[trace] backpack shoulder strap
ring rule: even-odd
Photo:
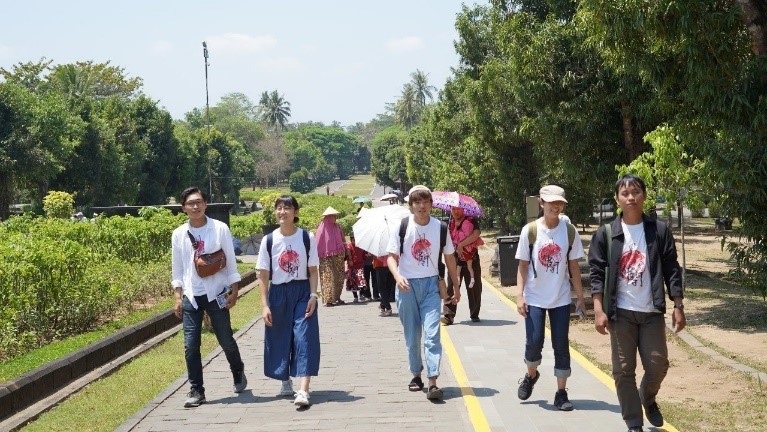
[[[444,278],[445,272],[445,265],[442,260],[442,254],[444,253],[444,249],[446,245],[447,239],[448,225],[444,222],[440,222],[440,246],[439,253],[437,257],[438,263],[438,273],[440,278]]]
[[[534,278],[537,278],[537,272],[535,267],[535,263],[533,257],[533,247],[535,242],[537,238],[537,220],[532,221],[527,224],[528,230],[528,235],[530,263],[532,267],[534,275]]]
[[[441,221],[440,226],[440,253],[442,253],[446,245],[448,227],[447,223]]]
[[[272,255],[273,237],[273,233],[270,232],[266,237],[266,245],[267,251],[269,258],[269,279],[271,282],[272,276]]]
[[[569,245],[567,254],[567,258],[569,261],[569,255],[571,250],[574,243],[574,240],[577,233],[577,230],[575,226],[567,222],[566,227],[567,225],[568,243]]]
[[[310,239],[308,230],[302,229],[303,235],[303,241],[305,248],[306,252],[307,268],[307,278],[309,274],[309,265],[310,243]]]
[[[607,245],[607,264],[605,268],[605,275],[603,296],[602,303],[603,310],[609,317],[609,310],[611,299],[610,274],[610,263],[612,247],[612,238],[611,225],[609,222],[604,225],[605,237]]]
[[[537,220],[533,220],[535,221],[530,222],[527,224],[528,230],[528,240],[530,245],[532,246],[535,242],[537,238]]]
[[[568,278],[572,280],[572,275],[570,271],[569,264],[569,257],[574,241],[576,233],[577,235],[577,230],[575,226],[569,223],[566,223],[568,239],[568,248],[566,256],[566,265],[568,273]]]
[[[404,241],[404,239],[409,222],[409,216],[402,219],[400,225],[399,233],[400,245],[400,257],[403,253]]]

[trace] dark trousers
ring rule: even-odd
[[[461,293],[461,298],[468,298],[470,318],[479,318],[481,305],[482,283],[481,268],[479,256],[480,255],[476,254],[472,260],[472,267],[474,271],[474,277],[475,283],[473,288],[467,288],[470,281],[470,275],[465,262],[460,262],[458,269],[460,278],[465,286]],[[457,305],[445,303],[443,306],[443,314],[454,318],[457,311]],[[454,287],[451,279],[448,277],[447,286],[448,296],[454,296]]]
[[[609,322],[612,353],[612,371],[623,418],[628,427],[643,426],[642,405],[650,405],[655,402],[655,398],[667,373],[669,365],[666,337],[666,328],[663,314],[638,312],[617,308],[617,320]],[[638,389],[636,380],[637,350],[644,370],[644,374]]]
[[[363,294],[370,298],[377,298],[379,295],[378,285],[377,283],[372,264],[365,264],[363,268],[364,276],[366,282],[366,286],[363,290]],[[371,296],[371,287],[372,289],[372,297]]]
[[[391,302],[395,302],[395,293],[396,283],[393,276],[388,268],[389,267],[380,267],[374,269],[380,296],[380,309],[391,310]]]
[[[230,370],[234,373],[243,371],[244,366],[237,343],[233,337],[233,332],[231,326],[229,309],[220,309],[216,300],[208,301],[206,295],[194,297],[199,308],[194,308],[187,297],[183,296],[182,313],[185,351],[185,359],[187,367],[188,377],[191,388],[204,392],[203,369],[200,350],[203,315],[206,310],[211,319],[211,325],[218,341],[229,363]]]

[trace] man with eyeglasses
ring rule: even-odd
[[[231,232],[226,224],[206,216],[207,197],[199,188],[191,187],[182,192],[180,199],[183,211],[190,219],[173,231],[172,238],[172,284],[175,294],[175,315],[183,320],[185,359],[191,388],[184,406],[188,408],[196,407],[206,402],[200,349],[203,314],[207,312],[218,341],[228,360],[233,377],[233,391],[240,394],[247,386],[243,363],[238,346],[233,336],[229,311],[238,301],[238,287],[241,277],[237,270]],[[196,272],[195,261],[199,255],[213,253],[223,249],[227,264],[214,274],[203,277]]]

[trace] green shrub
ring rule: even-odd
[[[66,192],[58,191],[51,191],[43,198],[43,209],[48,218],[57,218],[68,219],[74,213],[74,199],[72,195]]]
[[[104,321],[131,311],[169,292],[170,250],[170,234],[184,219],[184,215],[173,216],[170,211],[163,209],[148,209],[139,217],[99,217],[92,223],[73,223],[68,220],[25,216],[13,217],[0,225],[0,301],[0,360],[16,356],[56,339],[85,331]]]
[[[233,237],[243,240],[249,237],[253,234],[261,233],[264,223],[264,216],[268,210],[261,211],[255,212],[242,216],[230,216],[230,227]]]

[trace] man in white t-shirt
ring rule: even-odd
[[[403,326],[410,371],[413,377],[408,387],[410,391],[420,391],[425,387],[421,375],[423,365],[421,353],[425,350],[425,356],[428,381],[427,398],[431,400],[440,400],[444,393],[437,385],[442,349],[440,335],[440,318],[441,300],[438,286],[440,253],[444,255],[449,276],[453,282],[455,288],[453,297],[446,300],[456,304],[461,298],[454,254],[454,246],[445,226],[445,248],[440,251],[440,234],[443,224],[438,220],[430,216],[432,205],[431,191],[426,186],[416,185],[409,191],[408,202],[413,215],[409,217],[406,232],[401,242],[399,230],[392,231],[389,239],[387,264],[396,282],[396,300],[400,319]],[[420,344],[423,335],[423,348]]]
[[[610,333],[613,376],[623,418],[631,432],[641,432],[643,424],[643,409],[652,426],[660,427],[665,422],[656,401],[656,396],[669,368],[665,318],[667,308],[665,286],[669,299],[673,301],[672,325],[676,333],[686,326],[684,311],[682,278],[673,236],[668,226],[661,221],[653,220],[643,213],[643,205],[647,194],[645,182],[637,175],[627,174],[615,183],[616,202],[621,209],[620,216],[609,224],[609,236],[607,226],[601,226],[593,236],[589,252],[590,277],[594,302],[596,330],[602,334]],[[645,371],[639,389],[636,382],[637,351]]]

